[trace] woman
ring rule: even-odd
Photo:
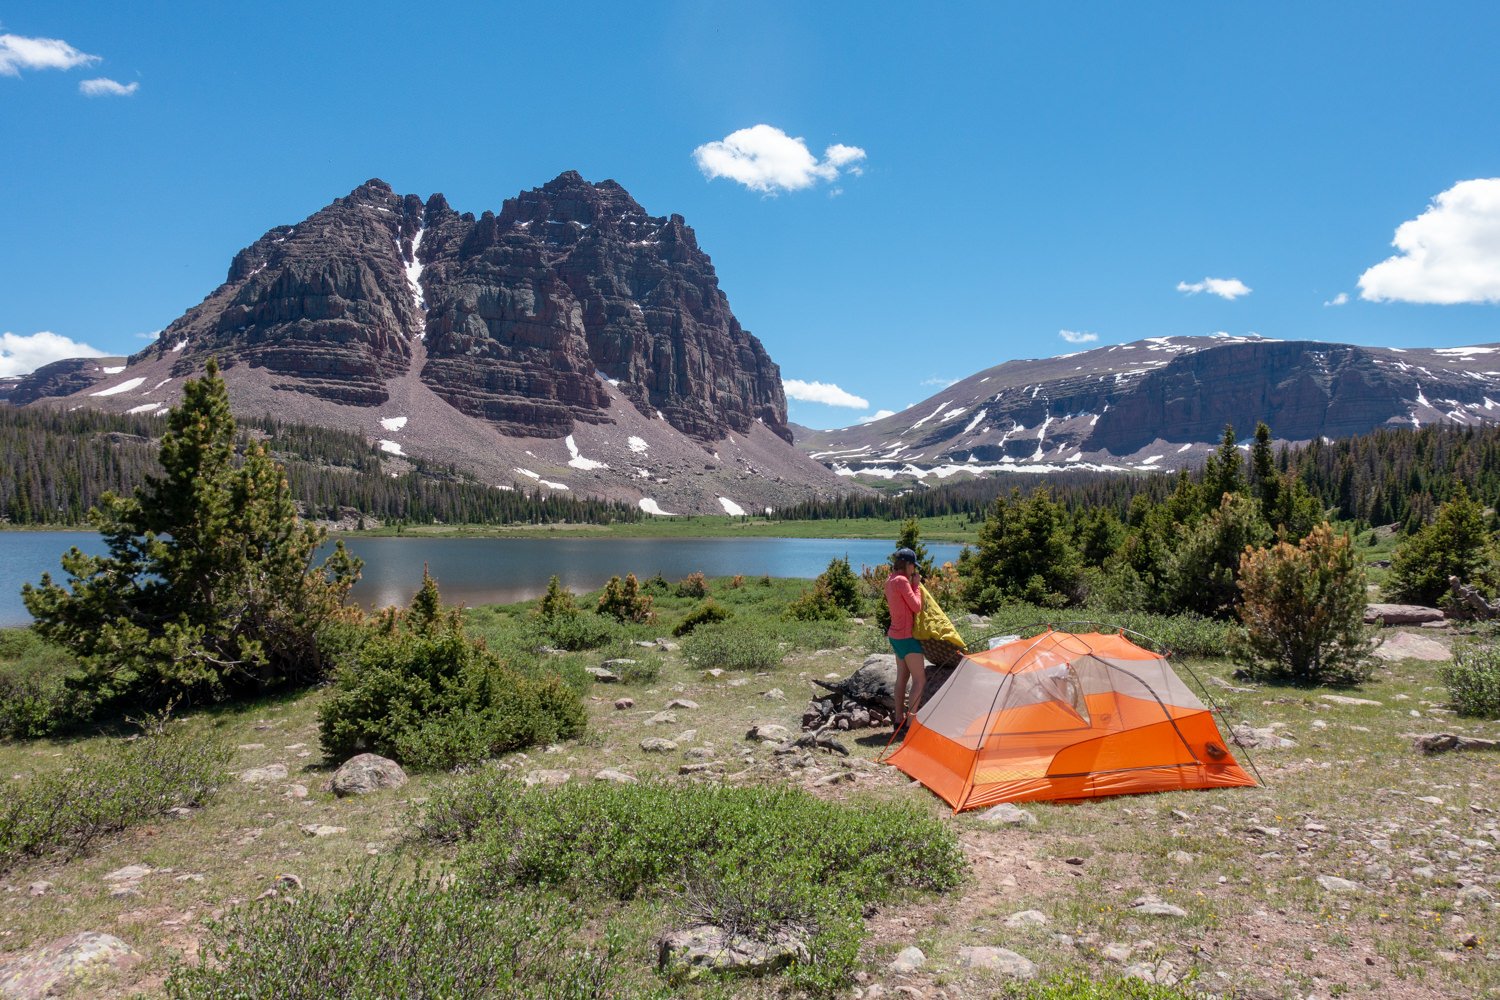
[[[911,684],[910,706],[913,712],[920,708],[925,682],[925,661],[920,642],[913,637],[913,621],[922,608],[921,582],[915,552],[909,548],[900,548],[893,555],[893,571],[886,582],[885,591],[891,622],[887,635],[897,659],[897,673],[893,722],[898,733],[906,723],[906,692],[909,680]]]

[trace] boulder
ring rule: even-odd
[[[1413,625],[1444,620],[1445,614],[1441,609],[1412,605],[1390,604],[1367,604],[1363,618],[1366,624],[1377,624],[1386,626],[1405,625]]]
[[[126,968],[138,960],[140,956],[125,942],[109,934],[84,931],[22,953],[10,961],[0,972],[0,996],[8,1000],[35,1000],[72,991],[80,982],[98,973]]]
[[[791,732],[784,726],[773,724],[760,724],[751,728],[746,736],[747,739],[760,742],[783,743],[791,738]]]
[[[926,955],[919,947],[909,946],[899,951],[889,966],[890,971],[897,974],[910,974],[920,969],[926,962]]]
[[[1035,825],[1037,821],[1034,815],[1010,803],[1001,803],[980,814],[977,818],[982,822],[993,825],[1010,826],[1030,826]]]
[[[363,753],[351,758],[339,767],[332,777],[330,788],[336,796],[362,795],[382,789],[403,787],[407,782],[407,775],[396,761],[371,753]]]
[[[571,774],[568,770],[552,769],[543,769],[530,772],[523,776],[522,780],[525,785],[532,787],[540,785],[555,786],[567,783],[571,778]]]
[[[598,772],[594,775],[594,780],[599,781],[605,781],[620,784],[636,784],[639,780],[634,777],[621,771],[613,769],[605,769]]]
[[[586,673],[590,675],[595,682],[600,683],[618,683],[620,679],[618,675],[605,667],[599,666],[584,667]]]
[[[1390,662],[1411,659],[1427,662],[1442,662],[1451,660],[1452,654],[1448,647],[1438,640],[1407,632],[1397,632],[1383,639],[1373,652],[1374,657]]]
[[[1234,725],[1231,731],[1231,742],[1243,748],[1255,748],[1282,749],[1296,747],[1295,741],[1280,736],[1274,727],[1257,728],[1244,723]]]
[[[757,976],[775,971],[809,955],[803,935],[790,929],[779,930],[770,940],[760,940],[729,932],[719,926],[704,924],[668,933],[657,941],[658,967],[674,984],[696,979],[708,973]]]
[[[658,737],[651,737],[641,741],[639,745],[641,750],[650,753],[665,753],[677,750],[677,744],[670,740]]]

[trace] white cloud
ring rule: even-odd
[[[0,34],[0,76],[19,76],[22,69],[31,70],[55,69],[66,70],[98,62],[101,57],[83,53],[61,39],[34,38],[10,34]]]
[[[948,387],[957,383],[959,379],[939,377],[935,376],[921,380],[920,384],[926,386]]]
[[[1336,307],[1345,305],[1349,300],[1348,294],[1344,292],[1340,292],[1330,300],[1326,301],[1322,304],[1326,307]]]
[[[810,152],[804,139],[791,137],[781,130],[764,123],[733,132],[723,139],[700,145],[692,153],[701,172],[710,179],[727,178],[757,191],[770,194],[807,188],[821,181],[833,181],[843,174],[860,175],[863,169],[858,165],[866,159],[866,151],[858,147],[835,143],[825,148],[821,161]]]
[[[1097,342],[1099,338],[1098,333],[1076,331],[1061,329],[1057,335],[1067,343],[1076,345]]]
[[[874,413],[857,419],[855,424],[867,424],[894,415],[895,411],[887,409],[880,409]]]
[[[81,81],[79,85],[79,91],[86,96],[94,97],[101,96],[128,96],[134,94],[138,89],[140,83],[134,82],[123,84],[108,78],[97,78]]]
[[[783,383],[786,396],[796,400],[857,409],[867,409],[870,405],[867,400],[847,392],[835,384],[784,378]]]
[[[42,331],[28,336],[6,332],[0,335],[0,378],[23,375],[52,362],[67,358],[104,356],[104,352],[84,343],[76,342],[65,336],[48,331]]]
[[[1423,215],[1400,224],[1391,243],[1401,252],[1367,269],[1357,281],[1364,300],[1444,304],[1471,303],[1500,303],[1500,177],[1462,181],[1436,196]]]
[[[1178,291],[1190,294],[1208,293],[1228,300],[1232,300],[1251,293],[1252,289],[1236,278],[1224,279],[1207,277],[1200,282],[1189,283],[1180,281],[1176,287]]]
[[[139,332],[133,335],[137,339],[149,341],[153,341],[157,340],[162,332],[160,329],[155,331]]]

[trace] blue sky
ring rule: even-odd
[[[1006,360],[1074,351],[1063,330],[1109,345],[1148,336],[1232,333],[1401,346],[1450,346],[1500,340],[1500,93],[1492,50],[1500,20],[1495,4],[1126,4],[684,3],[511,5],[47,3],[0,6],[1,372],[22,369],[72,342],[126,354],[222,282],[232,254],[276,224],[293,223],[372,176],[477,213],[566,169],[621,182],[650,213],[682,212],[713,259],[737,317],[764,342],[797,395],[862,402],[864,407],[791,400],[793,421],[835,427],[925,398],[944,382]]]

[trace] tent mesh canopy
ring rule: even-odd
[[[1076,799],[1154,791],[1255,785],[1229,751],[1208,709],[1162,657],[1115,634],[1051,632],[966,656],[941,690],[917,713],[905,740],[886,761],[924,784],[959,811],[1009,801]]]

